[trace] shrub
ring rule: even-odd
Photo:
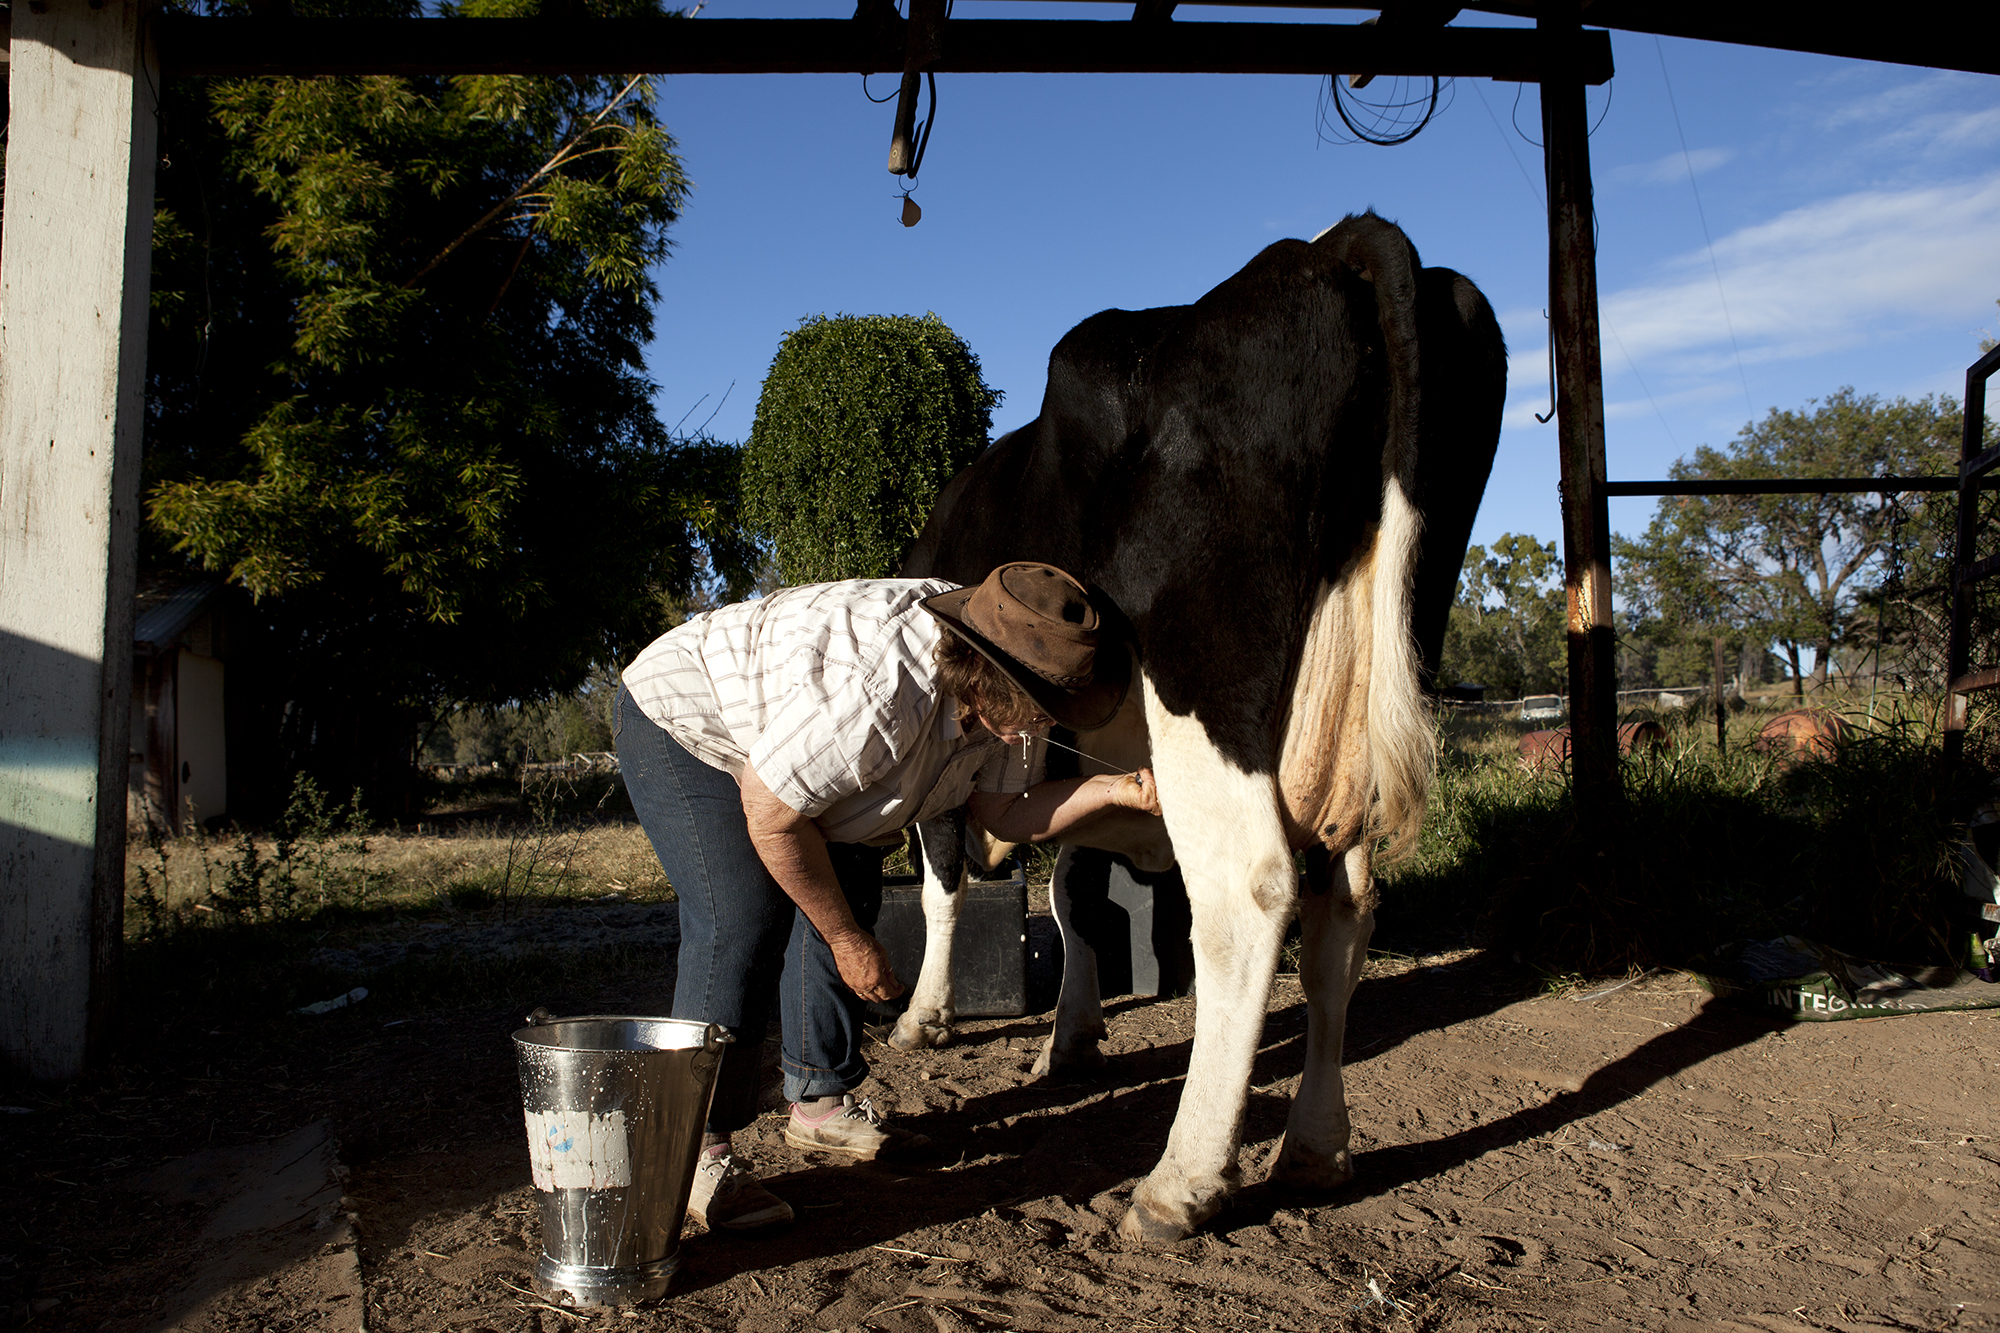
[[[890,575],[921,530],[943,485],[984,449],[999,394],[984,385],[975,354],[940,319],[924,316],[810,317],[784,338],[766,380],[743,459],[743,495],[747,520],[774,544],[781,574],[787,585]]]

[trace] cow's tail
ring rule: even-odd
[[[1424,812],[1435,762],[1435,733],[1419,682],[1419,655],[1411,629],[1412,587],[1423,525],[1405,485],[1394,478],[1385,478],[1371,605],[1373,634],[1368,701],[1369,751],[1375,798],[1371,811],[1369,836],[1388,839],[1377,863],[1392,863],[1413,849]]]
[[[1400,229],[1370,212],[1346,219],[1325,237],[1344,261],[1373,283],[1390,387],[1383,451],[1381,512],[1370,593],[1371,646],[1367,703],[1369,761],[1374,796],[1366,828],[1369,840],[1387,839],[1377,864],[1392,863],[1414,849],[1435,765],[1436,737],[1420,684],[1420,655],[1413,633],[1413,585],[1421,548],[1422,518],[1414,503],[1421,385],[1416,305],[1421,261]]]

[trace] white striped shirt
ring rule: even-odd
[[[885,843],[909,825],[961,806],[972,791],[1023,792],[1045,775],[1045,745],[1005,745],[981,729],[967,736],[955,718],[956,701],[938,693],[932,651],[942,628],[918,603],[958,585],[938,580],[886,579],[801,586],[697,615],[648,646],[622,675],[640,710],[696,757],[739,778],[747,763],[783,803],[813,819],[829,841]]]

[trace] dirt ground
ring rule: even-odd
[[[1475,955],[1373,965],[1356,998],[1347,1046],[1359,1178],[1331,1197],[1285,1196],[1264,1185],[1302,1059],[1305,1013],[1295,978],[1278,980],[1247,1110],[1242,1190],[1222,1217],[1184,1243],[1150,1250],[1123,1243],[1113,1230],[1133,1186],[1155,1161],[1178,1103],[1195,1001],[1126,998],[1108,1004],[1110,1065],[1095,1083],[1044,1083],[1029,1076],[1046,1017],[968,1021],[950,1048],[914,1054],[875,1045],[869,1093],[935,1142],[932,1154],[911,1164],[848,1165],[785,1148],[775,1114],[738,1140],[799,1220],[757,1239],[688,1234],[674,1292],[654,1307],[583,1317],[528,1295],[539,1238],[510,1042],[521,1009],[473,997],[452,1012],[397,1010],[392,994],[329,1015],[188,1032],[49,1103],[15,1092],[0,1211],[0,1309],[38,1329],[292,1333],[366,1327],[373,1333],[851,1329],[906,1333],[977,1329],[1590,1329],[1705,1330],[2000,1329],[2000,1010],[1796,1026],[1714,1003],[1683,974],[1657,975],[1597,997],[1524,995],[1519,973]],[[158,1191],[162,1164],[205,1149],[274,1140],[330,1120],[359,1237],[361,1309],[294,1260],[190,1294],[184,1287],[219,1246],[200,1202]],[[559,1012],[662,1012],[670,978],[626,966],[550,1003]],[[336,1248],[299,1220],[300,1254]]]

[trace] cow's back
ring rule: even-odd
[[[1046,560],[1102,590],[1129,624],[1161,703],[1174,714],[1196,714],[1220,752],[1247,772],[1274,772],[1296,664],[1317,593],[1367,550],[1380,510],[1391,369],[1373,283],[1328,244],[1277,242],[1192,306],[1101,313],[1076,326],[1052,352],[1045,399],[1038,419],[1002,438],[949,484],[903,569],[971,584],[1005,560]],[[1432,666],[1443,617],[1427,613],[1439,599],[1447,609],[1497,432],[1499,404],[1487,386],[1451,382],[1469,360],[1505,377],[1496,324],[1472,285],[1446,270],[1422,270],[1416,305],[1428,382],[1450,390],[1424,395],[1415,499],[1438,509],[1433,529],[1458,549],[1420,562],[1418,637]]]
[[[1245,770],[1271,771],[1289,671],[1311,593],[1329,559],[1315,500],[1364,515],[1373,511],[1368,485],[1326,496],[1333,470],[1318,441],[1335,441],[1334,453],[1353,453],[1373,470],[1375,415],[1353,382],[1369,373],[1364,347],[1349,332],[1351,271],[1315,273],[1304,243],[1284,241],[1193,306],[1099,314],[1072,329],[1051,355],[1048,388],[1038,420],[1003,438],[947,488],[905,571],[971,583],[1007,559],[1047,560],[1102,590],[1128,621],[1164,704],[1177,713],[1197,712],[1220,748]],[[1283,391],[1317,364],[1331,384],[1308,396]],[[1346,355],[1286,354],[1331,336]]]

